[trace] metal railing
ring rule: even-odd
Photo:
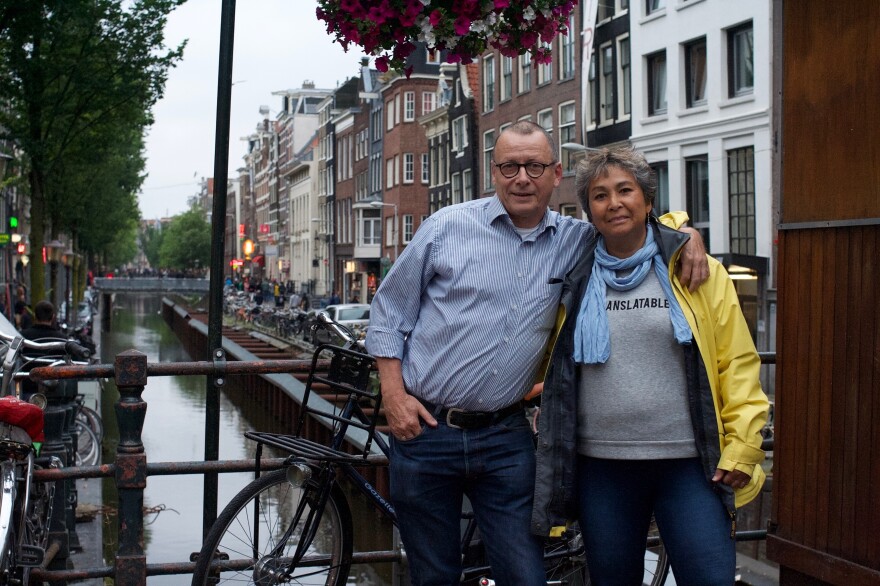
[[[196,566],[194,561],[154,564],[147,563],[144,541],[143,503],[147,476],[255,471],[255,460],[200,461],[148,463],[142,436],[147,404],[143,396],[149,376],[210,375],[222,384],[229,375],[249,374],[306,373],[311,367],[312,360],[225,361],[207,362],[149,363],[145,354],[135,350],[128,350],[117,355],[113,364],[33,368],[30,375],[35,381],[114,378],[120,396],[114,407],[119,429],[119,441],[114,462],[96,466],[76,467],[38,471],[35,476],[38,481],[52,481],[79,478],[114,478],[118,493],[118,551],[114,565],[91,568],[56,570],[37,569],[31,573],[34,578],[52,583],[95,578],[112,577],[118,586],[143,586],[147,576],[191,574]],[[401,561],[400,551],[374,551],[355,554],[356,563]],[[737,541],[749,541],[766,539],[767,530],[738,531]],[[318,421],[311,431],[317,441],[330,441],[330,427]],[[267,471],[277,469],[285,463],[285,458],[268,458],[260,460],[260,468]],[[775,353],[761,353],[762,364],[775,364]],[[356,451],[363,438],[351,436],[352,450]],[[318,368],[327,368],[327,362],[318,361]],[[765,447],[772,450],[772,439]]]

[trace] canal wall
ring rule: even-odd
[[[300,409],[305,391],[306,373],[300,374],[266,374],[232,375],[226,377],[226,384],[230,390],[246,396],[249,407],[256,407],[270,414],[282,429],[293,431],[300,416]],[[201,320],[204,316],[196,313],[170,299],[165,298],[162,304],[162,316],[193,360],[205,360],[208,355],[208,325]],[[332,435],[332,421],[310,417],[305,422],[303,436],[328,446]],[[387,466],[370,466],[358,470],[385,498],[389,498]],[[222,346],[227,355],[227,361],[260,361],[264,359],[223,335]],[[351,453],[362,453],[368,436],[364,430],[352,428],[348,432],[345,450]],[[313,393],[309,398],[309,405],[322,410],[332,410],[333,405],[321,398],[319,394]],[[373,444],[370,453],[379,456],[382,452]],[[277,357],[288,359],[294,356]]]

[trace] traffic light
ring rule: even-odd
[[[20,254],[25,254],[26,250],[26,246],[24,242],[19,242],[17,245],[17,253]]]
[[[12,230],[16,230],[18,227],[18,220],[17,216],[10,216],[9,219],[9,228]]]

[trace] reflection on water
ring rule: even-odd
[[[143,441],[149,462],[200,461],[204,459],[204,432],[206,376],[178,377],[150,377],[143,396],[148,405],[143,434]],[[158,512],[145,514],[145,545],[148,563],[180,562],[188,560],[190,553],[199,551],[201,542],[203,481],[201,475],[148,476],[144,499],[144,508]],[[101,358],[103,363],[112,363],[116,354],[132,348],[145,353],[149,362],[174,362],[205,359],[202,357],[189,357],[160,315],[161,299],[154,295],[116,295],[112,320],[112,331],[101,333]],[[223,392],[220,401],[220,459],[244,459],[254,457],[255,445],[242,436],[245,431],[253,429],[281,432],[271,415],[246,402],[245,393]],[[355,551],[390,548],[390,524],[380,517],[360,495],[349,495],[355,527]],[[113,405],[119,396],[111,380],[105,391],[102,404],[107,434],[104,446],[105,457],[111,459],[117,444],[117,428]],[[253,477],[249,472],[219,475],[218,502],[221,509]],[[353,566],[352,575],[362,575],[368,584],[390,583],[390,564],[380,564],[373,568]],[[105,526],[105,556],[110,564],[117,545],[116,520],[111,518],[110,526]],[[149,586],[188,584],[183,576],[157,576],[148,578]],[[104,503],[113,506],[116,502],[114,482],[110,479],[104,482]]]

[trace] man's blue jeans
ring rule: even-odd
[[[530,428],[524,414],[518,413],[484,429],[466,430],[451,428],[441,421],[436,429],[423,425],[422,434],[404,443],[392,438],[390,468],[391,498],[398,516],[401,535],[408,557],[412,582],[416,586],[450,586],[459,584],[461,571],[461,512],[464,494],[470,499],[496,582],[503,586],[545,585],[542,543],[529,532],[535,472],[535,450]]]
[[[729,586],[734,583],[735,565],[735,542],[730,536],[732,521],[725,507],[702,471],[698,458],[648,461],[644,460],[608,460],[578,456],[580,522],[584,537],[587,562],[592,584],[599,586],[642,585],[645,544],[652,513],[667,551],[678,586]]]

